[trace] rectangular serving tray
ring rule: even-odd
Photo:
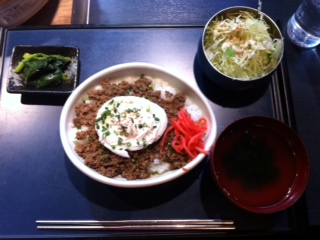
[[[268,86],[245,94],[230,92],[213,85],[203,74],[197,60],[197,48],[202,32],[202,27],[141,27],[79,28],[56,28],[34,29],[12,28],[5,31],[4,37],[0,100],[0,196],[0,238],[17,238],[22,237],[51,238],[102,237],[106,238],[119,237],[180,237],[237,236],[245,234],[292,234],[305,225],[303,204],[298,203],[290,209],[276,214],[257,215],[239,209],[226,199],[215,183],[210,172],[207,160],[185,176],[170,183],[154,187],[141,189],[124,189],[107,186],[87,178],[72,165],[63,150],[59,134],[59,118],[65,98],[56,97],[44,100],[42,97],[11,94],[6,91],[6,79],[10,65],[12,49],[19,45],[43,46],[47,45],[74,46],[81,51],[80,60],[79,83],[85,81],[88,77],[105,68],[124,62],[145,62],[157,64],[172,70],[202,90],[216,115],[219,133],[234,120],[251,115],[261,115],[274,117],[285,121],[290,118],[286,109],[286,102],[281,100],[284,90],[284,81],[283,66],[273,75]],[[196,219],[231,219],[235,221],[236,231],[191,233],[187,231],[175,232],[130,232],[114,231],[110,232],[92,231],[43,231],[36,229],[36,220],[118,220],[151,219]]]

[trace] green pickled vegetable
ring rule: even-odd
[[[52,73],[43,76],[39,79],[38,80],[32,81],[32,85],[36,87],[37,88],[41,88],[49,86],[54,86],[60,84],[63,77],[61,72],[57,72],[59,73],[50,74]]]
[[[15,73],[22,74],[24,78],[25,84],[29,86],[34,86],[37,88],[42,88],[57,85],[70,79],[63,73],[71,62],[73,60],[69,57],[65,57],[60,55],[49,55],[41,53],[29,54],[31,53],[25,53],[22,60],[14,70]]]

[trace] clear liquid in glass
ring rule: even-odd
[[[300,5],[295,13],[289,20],[287,26],[287,32],[288,36],[293,43],[301,47],[306,48],[311,48],[316,46],[320,44],[320,0],[304,0]]]

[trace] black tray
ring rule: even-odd
[[[218,133],[235,120],[246,116],[259,115],[270,116],[281,120],[291,125],[294,121],[291,114],[290,95],[287,90],[286,65],[285,60],[272,77],[269,85],[242,93],[231,92],[220,88],[211,83],[202,73],[196,57],[197,46],[202,34],[203,27],[140,27],[128,28],[122,27],[98,28],[52,28],[36,29],[8,28],[4,34],[2,77],[0,97],[0,177],[1,181],[0,188],[1,195],[0,202],[0,238],[43,238],[110,237],[188,237],[229,236],[286,234],[301,233],[307,224],[304,196],[293,207],[280,213],[260,215],[247,212],[238,208],[226,199],[213,181],[209,168],[207,159],[189,174],[170,183],[146,189],[122,189],[104,185],[87,178],[72,165],[64,152],[59,138],[59,119],[61,110],[66,98],[19,94],[11,94],[6,91],[7,74],[13,47],[19,45],[62,45],[78,47],[81,53],[79,79],[80,83],[93,74],[103,69],[116,64],[135,61],[154,63],[171,69],[189,81],[195,81],[208,99],[217,119]],[[37,230],[35,220],[120,220],[143,219],[191,219],[189,218],[211,219],[218,218],[235,220],[237,231],[192,233],[188,232],[135,232],[61,231]]]

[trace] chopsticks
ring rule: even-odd
[[[179,230],[190,231],[200,231],[235,230],[234,220],[221,220],[213,219],[215,220],[208,219],[210,220],[191,219],[187,220],[183,219],[179,220],[175,220],[125,220],[107,221],[85,220],[37,220],[37,229],[56,230],[106,230],[113,231],[117,230],[126,231],[173,231]]]

